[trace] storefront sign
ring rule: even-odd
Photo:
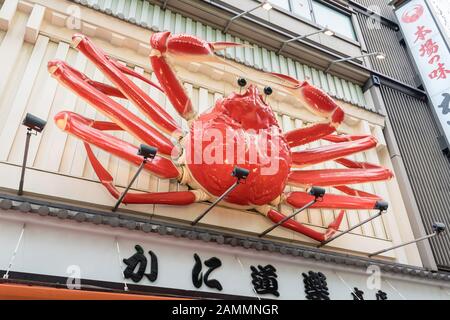
[[[68,224],[61,221],[51,221],[49,225],[43,224],[37,216],[36,223],[28,220],[10,273],[13,277],[16,272],[28,274],[58,277],[60,283],[66,281],[68,289],[81,289],[86,283],[101,287],[103,282],[114,283],[116,287],[131,288],[135,285],[154,288],[171,295],[195,295],[216,297],[235,296],[262,299],[323,300],[384,300],[421,299],[449,299],[448,288],[441,282],[433,284],[403,275],[394,276],[383,272],[376,264],[366,269],[353,266],[344,266],[317,260],[259,251],[184,238],[102,227],[85,224]],[[2,213],[0,217],[0,243],[0,277],[4,274],[9,265],[23,227],[23,222],[12,214]]]
[[[397,9],[396,14],[405,38],[406,43],[414,59],[426,90],[430,98],[435,111],[448,143],[450,143],[450,51],[438,25],[431,12],[428,3],[424,0],[412,0]]]

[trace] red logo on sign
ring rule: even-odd
[[[424,11],[424,7],[421,5],[416,5],[412,10],[408,11],[405,12],[402,17],[402,21],[406,23],[413,23],[415,22],[423,15]]]

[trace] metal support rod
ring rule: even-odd
[[[25,149],[22,167],[21,174],[20,182],[18,191],[18,195],[21,196],[23,195],[23,190],[25,174],[26,167],[29,149],[30,141],[31,139],[32,131],[31,129],[27,129],[27,135],[26,140]]]
[[[317,198],[307,204],[303,207],[299,209],[292,214],[286,217],[263,232],[257,236],[259,237],[263,237],[270,232],[276,228],[283,224],[287,221],[293,218],[297,215],[303,211],[307,209],[313,205],[317,202]]]
[[[438,235],[439,233],[437,232],[432,233],[434,234],[427,235],[422,237],[418,239],[413,240],[409,242],[402,244],[386,249],[375,252],[368,255],[368,257],[372,257],[386,252],[389,251],[411,244],[418,242],[424,241],[424,240],[432,238]]]
[[[287,44],[292,43],[290,42],[301,40],[314,35],[317,34],[324,32],[328,28],[324,28],[320,30],[309,34],[296,37],[293,38],[288,40],[284,41],[281,47],[277,52],[277,54],[280,54],[283,50]]]
[[[320,248],[333,241],[342,236],[371,221],[381,216],[385,211],[380,211],[378,214],[362,222],[343,232],[327,240],[320,243],[317,247],[318,248]]]
[[[142,170],[148,161],[147,159],[144,159],[131,181],[117,202],[115,206],[112,211],[115,212],[116,212],[121,203],[131,187],[134,183]]]
[[[264,5],[264,2],[259,5],[258,6],[243,12],[231,18],[227,23],[223,31],[225,33],[227,32],[233,21],[261,7]]]
[[[124,271],[122,267],[122,262],[120,250],[118,239],[119,238],[115,237],[116,246],[118,258],[119,268],[123,277],[124,283],[124,291],[128,292],[129,290],[128,286],[127,285],[125,276]]]
[[[367,57],[380,54],[379,52],[373,52],[375,53],[370,53],[358,56],[346,58],[344,58],[330,62],[330,63],[325,72],[326,73],[330,70],[333,65],[342,62],[344,62],[352,60],[359,58]]]
[[[24,233],[26,225],[27,224],[23,224],[23,226],[18,240],[14,251],[8,266],[6,270],[6,272],[3,276],[3,279],[8,279],[9,277],[9,273],[12,268],[13,264],[20,246]]]
[[[191,224],[193,226],[194,226],[210,212],[213,208],[229,194],[240,184],[240,180],[238,179],[229,189],[211,204],[209,208],[194,220]]]

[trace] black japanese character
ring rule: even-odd
[[[143,248],[139,245],[135,246],[136,253],[128,259],[123,259],[123,262],[128,266],[124,271],[124,276],[126,279],[130,279],[134,282],[137,283],[141,281],[144,275],[152,282],[156,281],[158,274],[158,260],[156,255],[150,250],[149,253],[151,260],[151,274],[144,274],[147,267],[147,258],[145,257]],[[135,272],[136,267],[139,269]]]
[[[268,265],[264,267],[258,264],[258,269],[251,265],[251,271],[252,283],[256,292],[259,294],[271,294],[277,297],[281,296],[278,291],[278,284],[276,270],[272,265]]]
[[[450,94],[448,93],[441,94],[444,98],[440,105],[438,107],[443,109],[442,112],[445,116],[446,115],[450,113]]]
[[[384,292],[380,290],[376,293],[376,298],[378,301],[383,300],[388,300],[388,298],[387,293]]]
[[[208,269],[203,278],[202,267],[202,262],[200,258],[197,254],[194,254],[195,263],[194,267],[192,271],[192,282],[196,288],[200,288],[204,282],[207,287],[215,289],[222,291],[223,287],[219,281],[214,279],[210,280],[209,279],[210,274],[217,268],[221,267],[222,263],[218,258],[214,257],[210,258],[211,259],[206,260],[204,264],[208,267]]]
[[[351,293],[353,298],[353,300],[364,300],[364,293],[361,289],[360,291],[357,287],[355,287],[353,292]]]
[[[326,277],[322,272],[318,272],[309,271],[308,274],[302,273],[304,279],[303,280],[305,288],[305,292],[307,300],[330,300],[329,293],[327,285]]]

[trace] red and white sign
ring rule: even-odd
[[[450,52],[443,36],[425,0],[412,0],[395,11],[400,23],[406,42],[412,54],[426,90],[431,100],[448,142],[450,142]]]

